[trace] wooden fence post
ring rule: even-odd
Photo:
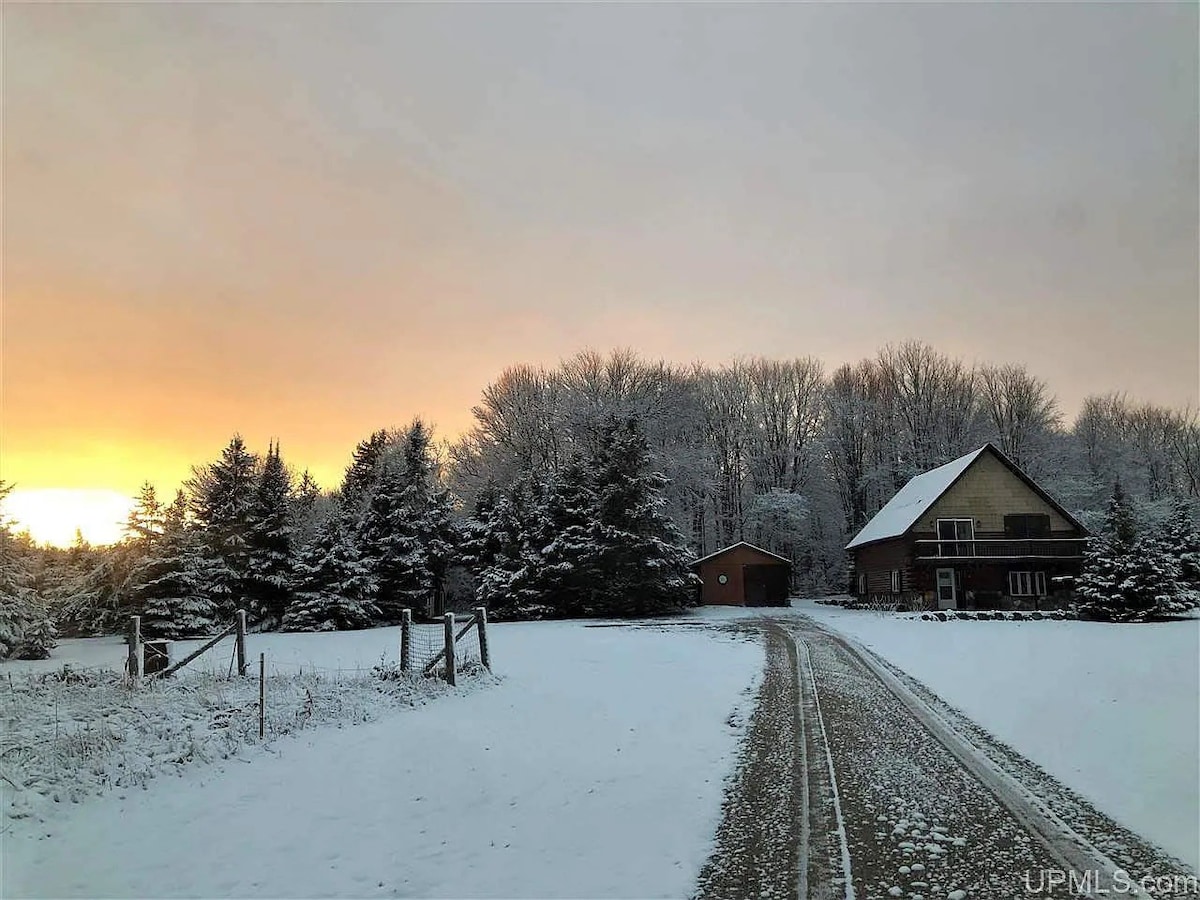
[[[237,610],[237,628],[235,637],[237,665],[239,677],[244,677],[247,673],[246,646],[246,614],[245,610]]]
[[[259,680],[259,738],[261,742],[264,739],[265,731],[265,653],[260,653]]]
[[[490,670],[490,657],[487,634],[487,613],[485,607],[478,607],[475,611],[475,616],[479,645],[481,662],[485,669]]]
[[[449,612],[444,614],[445,664],[445,679],[452,686],[456,685],[455,635],[455,615]]]
[[[131,686],[136,687],[140,686],[144,668],[144,652],[141,635],[141,615],[132,615],[130,621],[128,639],[128,668]]]
[[[400,672],[410,672],[412,663],[411,658],[412,633],[412,609],[402,609],[401,614],[401,636],[399,654]]]

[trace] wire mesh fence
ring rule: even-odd
[[[147,679],[135,688],[127,674],[110,667],[70,667],[48,672],[7,673],[0,683],[0,777],[11,798],[0,812],[0,831],[4,819],[37,815],[46,804],[74,801],[115,788],[141,786],[157,775],[178,771],[195,761],[212,761],[240,755],[243,747],[322,723],[352,723],[372,720],[388,708],[407,709],[415,696],[432,696],[450,688],[439,680],[420,678],[382,679],[371,669],[268,661],[262,682],[256,677],[229,677],[220,672],[186,669],[169,679]],[[252,668],[258,676],[257,657]]]

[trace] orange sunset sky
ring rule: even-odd
[[[509,363],[553,363],[584,348],[626,347],[679,362],[813,354],[832,366],[873,354],[884,343],[916,337],[970,361],[1021,362],[1049,382],[1069,415],[1087,393],[1113,391],[1180,407],[1198,401],[1198,73],[1196,4],[812,4],[778,5],[27,4],[3,3],[3,381],[0,479],[17,485],[5,512],[41,540],[111,539],[131,495],[148,479],[168,498],[193,465],[212,460],[236,430],[258,451],[277,437],[289,462],[333,487],[359,438],[422,413],[447,437],[465,428],[481,389]]]

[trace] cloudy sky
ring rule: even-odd
[[[719,362],[741,355],[817,355],[830,366],[872,354],[885,343],[916,337],[969,360],[1023,363],[1049,382],[1070,414],[1086,394],[1111,390],[1178,406],[1198,401],[1198,14],[1196,4],[413,5],[383,4],[4,5],[3,9],[3,426],[0,477],[22,489],[130,493],[146,478],[167,492],[239,429],[256,449],[279,437],[286,456],[331,487],[359,437],[424,413],[448,436],[465,427],[481,388],[509,363],[554,362],[583,348],[632,347],[647,356]],[[22,517],[36,500],[48,511],[52,494],[25,495]]]

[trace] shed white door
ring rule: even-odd
[[[950,568],[938,568],[936,574],[938,609],[957,609],[957,596],[955,570]]]

